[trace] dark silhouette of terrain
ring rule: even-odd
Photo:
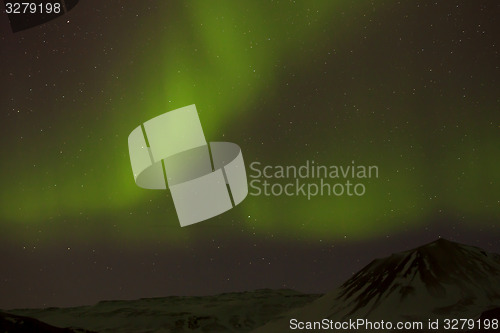
[[[490,322],[495,319],[500,321],[500,307],[492,309],[483,312],[479,318],[482,320],[488,319]],[[500,332],[500,329],[481,330],[477,329],[475,330],[467,331],[471,333],[482,332]]]
[[[32,28],[53,20],[63,15],[68,12],[76,6],[80,0],[61,0],[52,2],[48,1],[38,1],[34,3],[38,3],[34,12],[28,11],[24,12],[24,5],[18,8],[15,4],[11,8],[9,4],[9,11],[6,10],[12,31],[17,32]],[[7,3],[19,3],[19,1],[4,0],[5,7],[7,10]],[[54,5],[57,1],[61,6],[56,9]]]
[[[17,333],[33,332],[42,333],[93,333],[90,331],[81,329],[61,328],[49,325],[38,320],[32,318],[21,316],[0,312],[0,332]]]

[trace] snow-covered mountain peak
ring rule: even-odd
[[[488,253],[478,248],[464,245],[443,239],[438,240],[415,249],[394,254],[387,258],[374,260],[342,285],[336,295],[337,304],[335,312],[346,318],[355,315],[365,317],[378,316],[386,316],[386,309],[391,308],[393,314],[395,309],[402,315],[411,317],[425,308],[430,308],[431,312],[436,315],[447,313],[462,312],[469,306],[500,302],[500,259],[498,255]]]

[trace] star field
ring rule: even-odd
[[[377,256],[382,256],[443,237],[500,253],[500,175],[500,121],[498,91],[498,4],[494,1],[359,2],[355,1],[273,1],[241,4],[225,3],[140,1],[125,4],[90,0],[80,3],[70,13],[44,25],[14,34],[10,30],[6,15],[0,15],[1,121],[0,257],[5,264],[0,273],[0,308],[88,304],[104,299],[150,297],[177,294],[199,295],[226,291],[284,287],[316,292],[330,290]],[[327,165],[363,164],[379,166],[380,177],[366,181],[366,194],[361,197],[247,197],[240,206],[212,220],[180,229],[169,192],[140,190],[134,183],[127,149],[127,136],[137,125],[162,113],[195,103],[208,141],[231,141],[241,146],[246,165],[257,160],[264,165],[301,165],[308,160]]]

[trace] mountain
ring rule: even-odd
[[[190,297],[182,297],[176,296],[125,301],[104,301],[92,306],[65,308],[10,310],[9,313],[36,318],[52,325],[63,327],[79,327],[98,332],[136,332],[247,332],[276,318],[279,314],[304,305],[320,297],[320,295],[308,295],[287,289],[277,290],[263,289],[250,292],[242,292],[228,293],[212,296]]]
[[[60,328],[46,324],[36,319],[0,312],[0,332],[17,333],[33,332],[42,333],[91,333],[90,331],[77,329],[65,328]]]
[[[325,318],[336,321],[363,319],[374,321],[384,320],[394,323],[401,321],[420,321],[426,326],[429,319],[440,320],[441,325],[445,319],[461,318],[476,319],[484,312],[500,305],[500,255],[490,254],[479,248],[460,244],[443,239],[439,240],[412,250],[394,254],[387,258],[374,260],[336,290],[327,294],[306,306],[286,314],[280,319],[259,328],[254,332],[284,332],[289,329],[291,317],[303,322],[320,321]]]

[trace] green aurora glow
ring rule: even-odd
[[[494,51],[487,49],[483,61],[469,62],[477,56],[473,48],[483,41],[465,41],[462,47],[453,46],[456,56],[448,54],[444,35],[452,30],[444,21],[432,28],[439,46],[418,35],[412,43],[398,39],[401,34],[426,34],[417,23],[420,18],[410,16],[409,21],[394,22],[393,11],[405,11],[392,2],[371,12],[371,2],[338,1],[283,3],[253,2],[243,6],[235,2],[216,2],[196,1],[184,6],[161,4],[153,14],[138,21],[138,28],[126,27],[119,32],[114,61],[95,75],[84,70],[88,65],[74,64],[74,73],[58,82],[58,92],[49,93],[45,99],[26,100],[26,88],[9,87],[1,97],[14,96],[1,107],[12,113],[4,123],[9,132],[4,132],[0,216],[12,233],[41,237],[41,229],[64,236],[68,224],[77,224],[82,236],[106,237],[112,235],[135,240],[167,238],[176,241],[188,240],[195,231],[204,228],[239,228],[265,235],[333,239],[348,236],[352,239],[360,239],[419,227],[437,215],[461,219],[472,227],[484,220],[499,219],[500,165],[498,99],[493,72],[494,64],[485,60]],[[134,185],[127,149],[127,135],[139,124],[157,115],[190,104],[196,104],[208,141],[232,141],[241,146],[247,166],[253,161],[275,165],[301,165],[307,160],[336,165],[351,163],[379,166],[380,177],[366,182],[368,191],[364,197],[318,197],[309,201],[302,198],[249,197],[237,208],[194,229],[180,228],[169,193],[143,190]],[[78,81],[92,80],[92,85],[83,96],[78,92]],[[32,89],[44,96],[44,81],[50,74],[32,84]],[[31,66],[35,72],[40,62],[29,65],[30,58],[12,71]],[[29,108],[38,114],[35,122],[31,120]],[[55,73],[69,64],[56,65]],[[51,57],[48,49],[41,59]],[[80,61],[90,63],[98,57]]]

